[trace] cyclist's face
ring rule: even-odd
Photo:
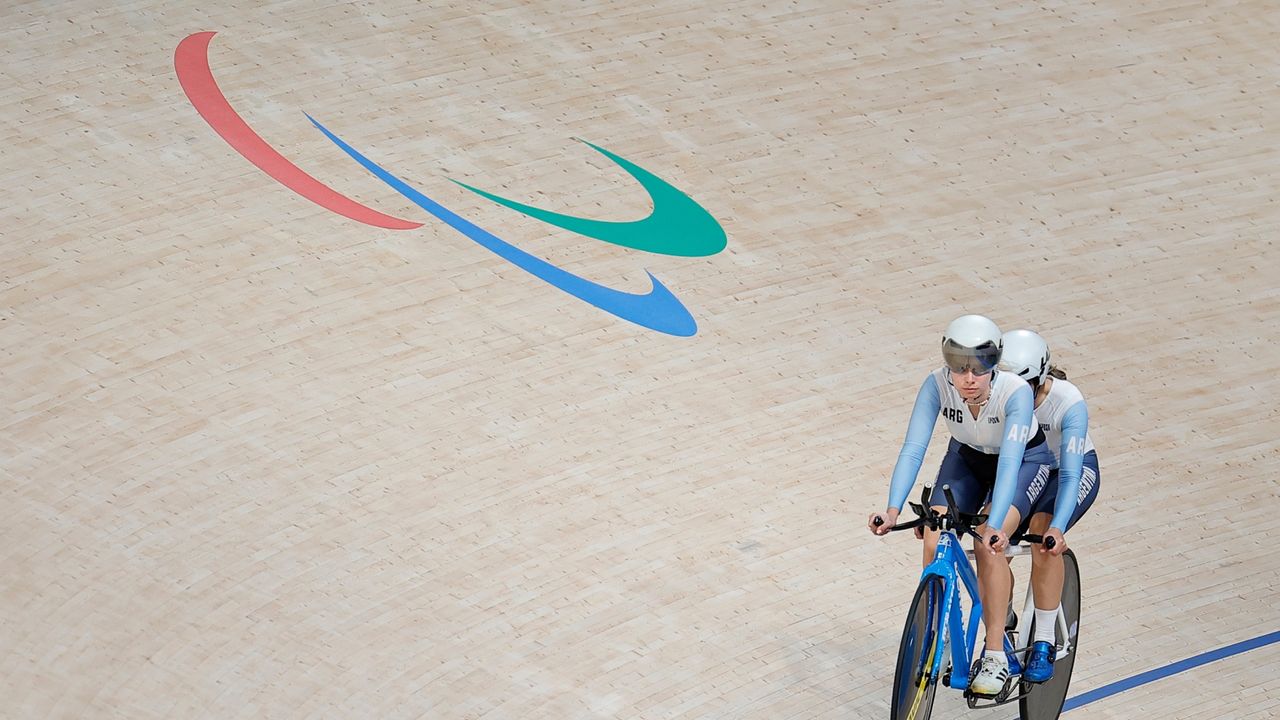
[[[963,399],[977,401],[982,399],[990,389],[992,375],[990,371],[979,374],[974,373],[971,369],[967,368],[962,372],[950,371],[952,383]]]

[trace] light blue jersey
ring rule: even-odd
[[[1088,432],[1088,410],[1082,394],[1075,385],[1063,379],[1054,378],[1046,399],[1034,410],[1037,421],[1046,435],[1050,450],[1054,451],[1059,467],[1058,488],[1051,527],[1061,530],[1065,529],[1075,510],[1081,491],[1082,467],[1085,454],[1095,449]]]
[[[919,389],[902,449],[894,469],[890,487],[889,506],[900,510],[915,483],[938,417],[944,418],[954,439],[984,454],[999,455],[988,523],[997,528],[1002,525],[1013,499],[1027,442],[1036,436],[1038,429],[1033,422],[1033,396],[1029,384],[1012,373],[994,372],[989,399],[975,419],[950,380],[950,371],[944,367],[931,372]]]

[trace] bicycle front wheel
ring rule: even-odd
[[[941,640],[942,611],[945,595],[942,578],[928,575],[918,586],[908,614],[899,649],[891,703],[891,720],[929,720],[939,678],[932,673],[935,657],[944,651]]]
[[[1057,631],[1057,645],[1062,648],[1065,640],[1069,640],[1070,652],[1056,660],[1052,677],[1032,689],[1030,693],[1019,701],[1021,720],[1058,720],[1066,698],[1074,663],[1078,653],[1080,602],[1080,580],[1077,560],[1071,549],[1063,552],[1064,570],[1064,579],[1061,603],[1068,630],[1067,638],[1063,638],[1061,627]],[[1034,624],[1030,636],[1034,637]]]

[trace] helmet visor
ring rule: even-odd
[[[942,348],[943,359],[946,365],[952,372],[961,373],[967,370],[979,375],[988,373],[995,367],[1001,357],[1001,349],[998,344],[990,341],[983,343],[976,347],[968,347],[960,345],[949,339],[943,341]]]

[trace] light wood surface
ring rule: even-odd
[[[909,538],[872,539],[862,525],[881,506],[916,388],[935,363],[940,329],[960,312],[986,312],[1005,328],[1037,327],[1088,399],[1102,466],[1102,497],[1070,538],[1082,559],[1085,614],[1073,690],[1077,693],[1280,627],[1276,522],[1280,185],[1280,17],[1272,3],[1080,2],[423,3],[12,2],[0,11],[4,203],[0,227],[0,716],[16,718],[885,718],[893,658],[919,563]],[[533,278],[427,215],[345,157],[307,122],[304,111],[431,197],[511,243],[598,283],[642,293],[650,270],[685,301],[701,327],[695,338],[672,338],[620,321]],[[599,143],[682,188],[720,220],[730,241],[724,253],[695,259],[643,254],[554,229],[465,192],[449,177],[560,212],[621,221],[644,216],[649,203],[635,182],[573,137]],[[229,101],[270,144],[317,179],[380,211],[426,224],[404,232],[361,226],[298,197],[238,156],[195,112],[174,76],[174,47],[194,31],[215,31],[210,64]],[[1071,711],[1071,718],[1265,718],[1278,712],[1280,645],[1273,645]],[[1013,709],[964,714],[960,697],[946,693],[934,717],[1011,717]],[[937,466],[939,435],[921,476]]]

